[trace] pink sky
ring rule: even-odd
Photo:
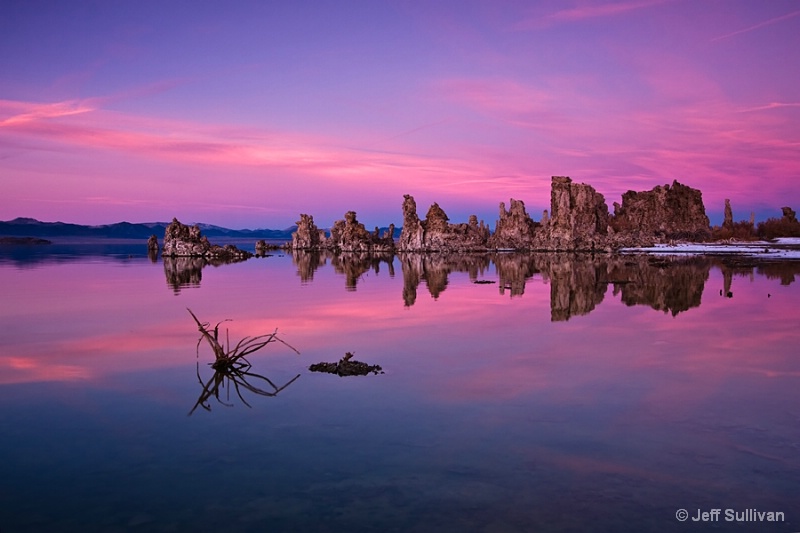
[[[494,226],[498,202],[521,198],[536,219],[549,204],[550,175],[568,175],[603,192],[610,208],[627,189],[644,190],[676,180],[702,190],[711,222],[720,222],[724,198],[731,198],[736,219],[777,217],[783,204],[800,210],[800,61],[800,6],[795,2],[625,0],[613,2],[382,2],[238,2],[234,5],[186,2],[121,4],[8,2],[0,10],[0,221],[22,216],[87,224],[180,220],[243,228],[286,228],[307,212],[323,227],[352,209],[367,226],[401,224],[402,194],[414,194],[422,217],[434,200],[457,222],[474,213]]]

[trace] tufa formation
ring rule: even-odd
[[[710,222],[706,215],[701,191],[681,184],[677,180],[671,185],[657,186],[650,191],[640,192],[629,191],[622,195],[622,205],[614,203],[614,215],[610,222],[616,232],[638,233],[648,237],[654,237],[660,240],[670,240],[679,239],[697,241],[707,240],[710,236]]]
[[[476,250],[486,250],[489,237],[489,230],[482,220],[479,224],[476,215],[469,216],[469,223],[451,224],[448,217],[442,208],[435,202],[429,209],[425,220],[420,220],[416,212],[416,203],[411,195],[404,195],[403,210],[403,217],[404,223],[397,247],[398,251],[431,252],[447,251],[452,252],[464,252]]]
[[[220,246],[211,244],[206,237],[202,235],[198,225],[188,226],[179,222],[176,217],[166,228],[163,245],[162,256],[167,257],[201,257],[226,261],[247,259],[253,255],[249,252],[241,250],[233,245]]]
[[[301,214],[301,219],[297,223],[297,229],[292,235],[292,242],[288,245],[291,250],[330,250],[342,252],[392,252],[394,248],[394,242],[392,236],[394,232],[394,224],[389,225],[388,231],[381,235],[377,226],[373,233],[368,232],[363,224],[357,220],[356,211],[347,211],[344,219],[335,221],[329,238],[325,236],[325,231],[317,228],[311,215]]]
[[[329,239],[313,225],[313,217],[303,214],[289,247],[293,249],[326,249],[342,251],[417,252],[453,252],[458,253],[493,250],[580,251],[612,251],[623,247],[646,246],[677,239],[700,241],[707,240],[711,233],[700,191],[676,182],[641,192],[628,191],[623,195],[621,204],[614,202],[614,213],[610,214],[603,195],[587,184],[575,183],[567,176],[552,176],[550,211],[545,210],[539,222],[534,221],[527,212],[523,201],[511,199],[508,210],[502,201],[499,206],[499,216],[494,233],[490,234],[489,227],[472,214],[467,223],[452,224],[444,211],[437,203],[432,204],[423,221],[418,217],[416,202],[412,196],[404,194],[402,231],[397,244],[392,240],[394,225],[386,235],[378,236],[377,230],[371,234],[357,221],[355,212],[349,211],[343,220],[335,221]]]

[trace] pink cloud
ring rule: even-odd
[[[435,85],[440,97],[451,105],[462,106],[506,128],[512,143],[509,151],[516,151],[514,173],[531,175],[565,173],[580,181],[590,183],[607,196],[609,204],[629,189],[649,188],[675,179],[705,191],[708,208],[720,204],[724,198],[733,196],[741,204],[743,200],[752,201],[752,183],[762,175],[787,176],[800,174],[800,163],[794,155],[800,140],[794,121],[785,114],[795,107],[792,103],[752,107],[749,111],[769,110],[776,112],[772,116],[742,113],[742,109],[727,99],[717,84],[700,71],[669,57],[655,62],[649,57],[628,59],[638,65],[640,79],[651,89],[651,96],[626,102],[620,98],[610,99],[603,92],[591,93],[592,77],[574,83],[556,79],[541,79],[534,85],[506,79],[448,79]],[[529,156],[514,130],[531,132],[527,138],[533,149]],[[778,193],[763,188],[759,201],[770,202]],[[559,158],[564,160],[557,167],[552,164]],[[547,190],[536,190],[537,195],[546,194]]]
[[[132,175],[183,198],[181,205],[208,205],[214,202],[197,197],[219,187],[217,177],[223,172],[236,187],[226,187],[218,206],[246,206],[255,193],[270,194],[272,212],[312,211],[325,200],[332,217],[361,206],[352,204],[353,191],[379,184],[381,199],[370,203],[395,210],[405,192],[417,196],[421,210],[434,201],[475,206],[493,213],[498,202],[509,197],[522,199],[536,211],[549,205],[549,176],[560,173],[593,185],[606,196],[609,205],[628,189],[645,189],[677,179],[704,191],[708,208],[731,196],[735,203],[752,200],[752,183],[761,176],[788,176],[800,174],[800,162],[792,155],[800,141],[790,115],[798,104],[788,101],[744,106],[729,101],[720,87],[701,70],[667,55],[653,62],[652,54],[616,50],[618,61],[632,66],[639,85],[635,97],[608,94],[609,88],[590,70],[579,75],[550,75],[529,79],[501,76],[449,77],[431,82],[422,103],[434,112],[418,125],[388,135],[354,126],[340,135],[164,119],[103,109],[115,96],[41,103],[0,100],[0,144],[6,151],[17,199],[38,197],[41,204],[58,200],[25,189],[37,172],[43,181],[83,174],[93,180],[75,184],[73,201],[100,196],[119,205],[145,202],[129,178],[126,183],[100,179],[101,167],[110,169],[107,175]],[[770,205],[785,195],[787,186],[773,180],[758,200]],[[303,204],[288,205],[300,186],[323,192],[324,199],[303,195]],[[19,157],[33,151],[70,161],[54,171],[45,158]],[[192,198],[183,186],[190,178],[196,186]],[[149,91],[163,90],[157,83]]]
[[[39,104],[6,100],[0,100],[0,116],[4,117],[0,122],[0,128],[17,129],[28,123],[86,113],[93,111],[97,108],[83,101],[75,100]]]
[[[308,199],[313,203],[323,201],[318,197],[324,189],[328,210],[339,216],[348,209],[362,209],[352,203],[352,190],[363,188],[365,183],[379,183],[386,198],[377,206],[399,206],[404,192],[431,197],[430,202],[443,200],[434,192],[449,188],[448,195],[468,200],[494,193],[497,199],[487,204],[489,209],[524,181],[518,171],[495,167],[491,158],[468,158],[457,150],[433,155],[419,152],[412,138],[390,138],[365,144],[358,140],[264,129],[160,119],[113,112],[74,102],[49,104],[3,101],[0,105],[0,144],[10,150],[19,149],[64,154],[60,157],[93,162],[90,175],[99,176],[102,162],[106,159],[113,175],[136,172],[136,167],[159,165],[154,171],[138,172],[137,181],[83,180],[72,189],[71,201],[81,201],[73,195],[86,188],[85,197],[118,198],[111,203],[143,202],[141,180],[154,180],[158,189],[170,189],[183,198],[182,206],[209,204],[208,200],[188,197],[182,177],[191,172],[196,193],[202,195],[219,183],[214,174],[224,173],[233,177],[239,187],[225,189],[223,197],[218,197],[218,212],[222,212],[222,206],[243,205],[253,198],[251,190],[265,190],[264,174],[282,178],[269,180],[270,197],[284,203],[296,196],[296,189],[303,184],[315,191]],[[24,197],[28,179],[21,178],[28,170],[20,159],[20,185],[13,193],[20,199]],[[52,200],[39,189],[27,193],[42,205]],[[306,212],[308,208],[300,201],[280,208]],[[128,158],[132,164],[111,166],[118,157]],[[69,176],[69,165],[61,165],[58,172],[63,178]],[[46,171],[41,158],[35,164],[38,172]],[[294,214],[279,224],[287,225],[294,220]],[[168,179],[158,179],[157,175],[168,175]],[[39,181],[55,179],[42,176]],[[169,218],[173,212],[159,218]]]
[[[0,123],[0,130],[37,139],[96,150],[114,150],[156,159],[170,159],[186,163],[212,164],[229,167],[272,167],[309,170],[345,180],[380,175],[396,176],[401,171],[409,170],[424,174],[461,175],[470,173],[469,167],[460,161],[395,152],[378,152],[338,146],[339,139],[254,129],[235,128],[133,116],[104,111],[75,102],[62,102],[47,104],[1,101],[0,112],[9,116]],[[82,115],[79,120],[68,120],[78,115]]]
[[[749,108],[741,109],[740,112],[748,112],[768,110],[774,109],[791,108],[800,107],[800,103],[794,102],[790,103],[780,102],[770,102],[770,103],[763,105],[753,107]]]

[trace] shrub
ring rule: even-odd
[[[800,222],[786,217],[780,218],[770,218],[765,221],[758,223],[756,232],[759,238],[764,239],[772,239],[782,237],[800,237]]]
[[[712,234],[711,239],[714,241],[733,239],[743,241],[749,241],[756,240],[758,237],[753,224],[748,221],[741,221],[737,222],[734,222],[731,227],[719,226],[714,226],[712,229]]]

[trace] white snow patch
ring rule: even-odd
[[[666,244],[658,244],[652,247],[637,247],[620,249],[619,253],[641,253],[659,255],[737,255],[757,258],[772,259],[800,259],[800,238],[781,238],[773,242],[759,241],[730,244],[704,243],[680,243],[672,245]],[[788,246],[798,246],[798,248],[783,248]]]
[[[800,238],[794,237],[786,237],[782,238],[777,238],[773,244],[785,245],[789,245],[800,246]]]

